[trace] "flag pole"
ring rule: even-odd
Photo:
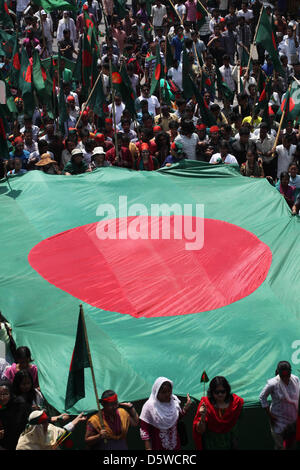
[[[198,2],[205,11],[206,11],[207,15],[210,13],[208,11],[201,2],[200,0],[197,0]]]
[[[261,18],[264,8],[264,6],[262,5],[258,22],[256,28],[254,37],[253,41],[250,46],[249,57],[249,58],[246,71],[246,76],[248,73],[248,69],[249,71],[250,64],[252,57],[253,48],[251,46],[255,45],[256,38],[258,30],[258,28],[260,24]]]
[[[275,153],[277,144],[278,142],[281,131],[282,126],[285,116],[288,105],[289,107],[289,102],[285,104],[280,121],[279,126],[276,137],[273,147],[272,152],[272,157],[274,158]],[[291,88],[291,84],[288,89],[287,93],[290,93]]]
[[[180,21],[181,25],[183,24],[182,19],[179,14],[177,10],[176,10],[174,5],[172,1],[173,0],[169,0],[170,4],[172,5],[173,9],[177,15]]]
[[[80,305],[80,313],[82,321],[82,323],[84,331],[85,340],[88,354],[89,362],[91,370],[93,384],[95,396],[96,398],[98,411],[99,413],[99,418],[101,426],[104,427],[104,425],[100,406],[95,377],[93,365],[90,350],[87,333],[85,321],[83,307],[81,303]]]
[[[76,130],[81,120],[83,112],[84,112],[87,107],[90,100],[93,94],[97,84],[101,76],[101,71],[100,71],[94,84],[86,101],[83,105],[81,113],[77,122],[75,126]]]

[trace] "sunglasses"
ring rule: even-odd
[[[221,390],[216,390],[215,389],[214,394],[218,395],[227,393],[225,392],[227,391],[223,389]]]

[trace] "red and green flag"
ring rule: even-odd
[[[7,0],[0,0],[0,25],[5,29],[14,29],[14,24],[12,19],[9,13],[8,5],[6,1]]]
[[[61,10],[76,11],[78,10],[77,2],[74,0],[32,0],[32,3],[37,6],[42,8],[43,9],[47,12],[52,12],[57,10]]]
[[[65,400],[65,410],[72,408],[79,400],[85,397],[85,386],[84,369],[90,367],[88,351],[85,335],[83,312],[81,308],[80,310],[77,326],[76,339],[69,370]]]
[[[133,89],[127,72],[125,63],[123,62],[119,71],[116,66],[112,64],[112,81],[114,89],[122,96],[122,100],[126,107],[130,112],[133,117],[135,113],[135,104],[136,96]]]
[[[209,379],[205,370],[204,370],[202,374],[200,379],[200,383],[205,383],[209,382]]]
[[[154,93],[161,78],[164,78],[164,71],[162,61],[159,44],[157,44],[156,47],[156,60],[152,75],[150,89],[150,96]]]
[[[280,120],[283,112],[285,113],[282,126],[285,128],[289,120],[295,121],[299,119],[300,113],[300,103],[299,101],[300,87],[295,80],[283,97],[280,107],[278,110],[277,115]]]
[[[207,11],[199,0],[197,0],[197,6],[196,17],[197,25],[198,29],[202,27],[206,20],[207,12]]]
[[[206,89],[208,91],[213,95],[215,92],[215,86],[208,74],[207,75],[203,69],[202,68],[201,83],[201,88],[202,90]]]
[[[33,50],[32,60],[32,77],[33,85],[36,90],[38,94],[44,91],[45,89],[45,83],[47,79],[47,75],[46,72],[42,66],[39,54],[37,50]]]
[[[203,97],[195,83],[191,80],[192,88],[193,92],[193,96],[195,96],[196,101],[198,105],[199,110],[202,122],[208,127],[212,126],[216,124],[216,120],[214,115],[213,114],[210,110],[208,104],[204,101]]]
[[[271,24],[267,13],[265,8],[263,8],[259,24],[257,31],[256,39],[256,43],[262,45],[268,53],[271,58],[273,63],[274,69],[281,74],[284,74],[279,57],[279,55],[275,37],[275,34]]]
[[[17,34],[15,33],[11,34],[5,31],[0,29],[0,55],[2,55],[6,57],[7,58],[11,59],[16,40]]]
[[[126,15],[127,11],[126,6],[126,0],[114,0],[114,8],[115,12],[119,19],[124,19]]]
[[[21,54],[19,78],[19,89],[21,90],[24,103],[24,109],[26,114],[32,115],[34,108],[33,84],[32,81],[33,80],[32,73],[32,64],[30,60],[26,51],[24,45],[21,50]]]

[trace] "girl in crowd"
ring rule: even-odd
[[[28,408],[26,403],[17,401],[13,396],[11,384],[6,380],[1,380],[0,383],[0,449],[5,450],[15,450],[19,437],[26,425],[28,414]]]
[[[34,388],[39,388],[37,366],[34,364],[32,364],[33,360],[31,357],[31,353],[28,347],[22,346],[16,349],[16,362],[9,367],[5,370],[4,375],[7,380],[12,383],[15,376],[18,371],[23,370],[28,370],[32,377],[33,381]]]
[[[13,393],[18,400],[27,403],[29,408],[30,412],[37,409],[41,409],[43,407],[44,401],[43,397],[41,393],[38,389],[34,388],[32,375],[30,373],[27,369],[20,369],[15,375],[12,384],[12,389]]]

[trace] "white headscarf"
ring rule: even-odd
[[[140,419],[157,428],[161,430],[166,430],[172,428],[176,423],[178,419],[180,410],[180,401],[177,396],[172,394],[170,401],[165,403],[158,400],[157,397],[159,391],[163,383],[167,382],[171,384],[173,390],[173,382],[165,377],[160,377],[156,379],[153,385],[151,394],[149,398],[144,405],[141,412]]]

